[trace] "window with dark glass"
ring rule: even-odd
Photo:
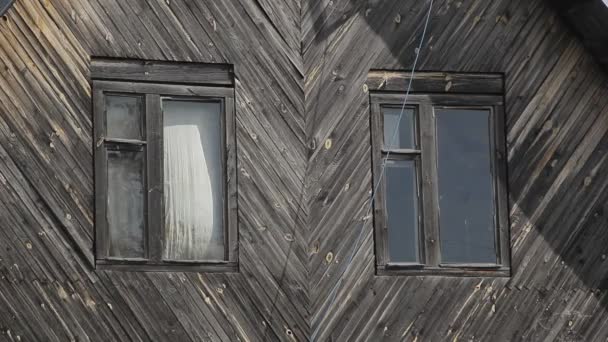
[[[95,123],[96,219],[96,264],[100,268],[136,270],[162,270],[237,271],[236,187],[236,159],[234,127],[234,94],[232,69],[225,65],[102,59],[94,59],[91,66]]]
[[[378,183],[374,204],[374,218],[377,272],[382,275],[395,274],[423,274],[489,276],[509,276],[510,270],[505,143],[505,122],[503,106],[503,80],[500,74],[483,74],[417,73],[411,81],[411,91],[406,100],[405,92],[410,81],[410,73],[371,71],[367,83],[370,92],[374,184]]]

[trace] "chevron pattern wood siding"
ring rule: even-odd
[[[506,82],[512,262],[512,278],[375,277],[372,220],[365,216],[372,187],[371,176],[368,92],[364,84],[370,69],[411,69],[429,1],[409,0],[135,0],[19,0],[0,23],[0,341],[310,341],[367,341],[605,341],[608,337],[608,78],[544,0],[436,0],[419,66],[421,70],[504,73]],[[93,141],[89,62],[92,56],[234,64],[236,79],[236,95],[240,272],[235,274],[111,272],[94,270]],[[332,293],[362,227],[363,239],[331,305]]]

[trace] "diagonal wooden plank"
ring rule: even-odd
[[[410,69],[427,1],[375,1],[353,0],[292,1],[245,0],[233,1],[141,0],[127,3],[114,0],[22,0],[0,24],[0,189],[0,226],[0,315],[1,339],[44,340],[162,340],[166,339],[223,341],[308,340],[318,330],[317,340],[536,340],[540,339],[601,340],[608,336],[606,282],[606,213],[608,158],[604,157],[608,144],[606,77],[542,0],[435,1],[429,44],[421,51],[421,63],[425,69],[506,72],[511,174],[514,277],[508,280],[377,277],[374,273],[372,222],[365,215],[371,191],[368,98],[363,83],[370,69]],[[152,59],[230,63],[236,65],[241,270],[239,274],[135,274],[93,271],[87,260],[92,258],[92,204],[91,123],[88,60],[91,55]],[[331,291],[363,225],[364,237],[332,305]]]

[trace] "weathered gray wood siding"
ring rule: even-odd
[[[371,220],[365,221],[363,243],[337,294],[336,303],[325,312],[325,304],[354,243],[367,208],[371,179],[368,95],[363,84],[370,69],[410,69],[429,1],[409,0],[207,0],[18,0],[0,24],[0,341],[306,341],[317,331],[317,341],[469,340],[482,341],[605,341],[608,336],[608,153],[608,79],[545,0],[435,0],[427,43],[420,53],[421,70],[504,72],[506,83],[513,277],[509,278],[375,277]],[[236,76],[240,274],[100,272],[93,269],[93,146],[89,58],[93,56],[228,63],[233,64]]]

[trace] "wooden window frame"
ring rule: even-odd
[[[374,203],[374,232],[377,275],[430,275],[453,276],[509,277],[511,273],[507,177],[506,142],[503,85],[503,76],[499,74],[474,74],[418,72],[411,82],[411,89],[405,108],[414,108],[415,124],[415,135],[418,142],[417,150],[390,150],[388,159],[417,158],[416,177],[418,181],[419,245],[419,263],[391,263],[389,258],[385,179],[380,177],[387,152],[384,146],[383,107],[403,107],[411,72],[371,71],[366,84],[369,90],[370,100],[372,155],[372,177],[374,185],[380,180]],[[467,264],[442,264],[439,219],[436,119],[434,111],[439,108],[486,109],[491,110],[491,144],[494,152],[491,156],[496,228],[495,240],[496,264],[471,263]]]
[[[93,60],[91,65],[94,120],[95,182],[95,225],[96,268],[100,270],[200,272],[238,272],[238,235],[236,146],[234,85],[224,82],[231,77],[231,69],[223,65],[192,63],[175,63],[105,59]],[[164,240],[163,163],[163,124],[162,101],[167,98],[200,101],[210,101],[222,103],[221,124],[222,129],[221,144],[224,196],[223,200],[224,260],[170,261],[162,258]],[[135,148],[145,152],[144,181],[145,196],[144,213],[145,222],[144,239],[144,258],[118,258],[109,256],[109,242],[106,212],[107,190],[107,148],[121,147],[129,149]],[[107,95],[142,96],[143,100],[142,124],[144,135],[143,140],[114,139],[106,137],[106,116],[105,99]],[[194,84],[193,73],[201,78],[200,85]],[[179,81],[184,72],[182,84],[166,83]],[[186,65],[182,71],[180,64]],[[212,77],[204,77],[209,72]]]

